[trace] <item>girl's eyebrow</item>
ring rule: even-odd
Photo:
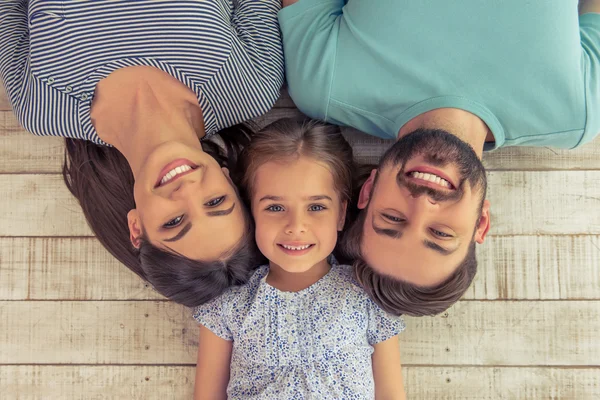
[[[313,201],[326,200],[333,201],[331,197],[326,195],[314,195],[316,196],[311,196],[305,199]],[[281,201],[285,199],[284,197],[278,196],[267,195],[263,197],[258,201],[261,202],[266,200],[275,201]]]

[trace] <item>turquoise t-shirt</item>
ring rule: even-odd
[[[381,138],[396,138],[401,127],[414,117],[430,110],[447,107],[463,109],[476,115],[486,122],[495,137],[495,144],[487,149],[513,145],[571,148],[590,141],[600,130],[600,14],[578,15],[577,0],[507,0],[497,1],[463,0],[459,2],[444,0],[301,0],[279,12],[279,19],[283,35],[289,93],[298,107],[309,116],[342,125],[347,125]]]

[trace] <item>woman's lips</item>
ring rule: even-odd
[[[170,182],[174,181],[184,175],[194,171],[198,166],[187,159],[178,159],[171,162],[164,166],[160,172],[154,188],[164,185],[160,183],[166,175],[175,168],[183,166],[189,166],[191,169],[188,171],[182,172],[177,174],[166,182],[164,184],[170,183]]]

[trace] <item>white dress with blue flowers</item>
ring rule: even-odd
[[[227,394],[230,399],[374,399],[374,387],[372,361],[373,345],[399,334],[405,327],[402,319],[388,314],[382,310],[370,299],[353,279],[351,266],[334,265],[326,275],[310,287],[297,292],[282,292],[265,282],[270,267],[266,264],[257,270],[246,285],[229,289],[225,294],[195,309],[194,319],[223,339],[233,341],[233,348]]]

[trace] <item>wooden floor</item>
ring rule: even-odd
[[[479,248],[479,274],[465,298],[446,313],[434,318],[407,318],[408,329],[401,337],[406,388],[409,399],[547,399],[600,400],[600,139],[586,146],[571,152],[543,148],[503,150],[484,156],[489,173],[489,198],[492,204],[492,229],[485,244]],[[164,300],[109,255],[91,235],[79,209],[66,190],[59,174],[63,152],[61,139],[35,137],[20,129],[0,88],[0,399],[189,399],[192,393],[198,330],[186,308]],[[363,159],[375,161],[387,144],[350,131],[348,135]],[[265,120],[298,113],[285,95]]]

